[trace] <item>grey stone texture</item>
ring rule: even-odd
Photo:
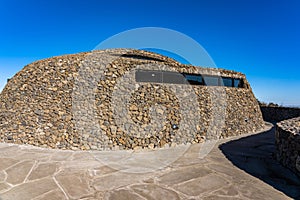
[[[297,117],[279,122],[276,126],[276,154],[277,160],[285,166],[289,168],[299,176],[300,176],[300,117]]]
[[[261,165],[257,170],[261,172],[261,176],[267,176],[273,182],[267,182],[244,171],[227,159],[220,149],[220,145],[232,142],[236,144],[232,150],[241,152],[245,150],[239,147],[246,146],[247,156],[253,160],[262,160],[262,154],[259,158],[258,153],[250,153],[258,151],[257,145],[265,152],[270,146],[269,141],[261,140],[240,143],[239,138],[256,137],[256,133],[220,140],[207,156],[199,159],[199,153],[204,143],[192,144],[182,156],[166,167],[148,172],[130,170],[126,168],[138,169],[138,167],[145,167],[145,162],[149,163],[156,161],[155,157],[146,157],[144,162],[134,162],[121,169],[114,168],[114,163],[119,163],[113,156],[110,162],[106,162],[106,151],[80,151],[51,149],[36,147],[29,145],[20,145],[0,143],[0,162],[1,166],[0,173],[0,200],[28,200],[75,199],[92,200],[139,199],[144,200],[175,199],[246,199],[290,199],[300,197],[300,184],[299,179],[288,179],[287,169],[277,170],[275,174],[269,174],[273,167],[269,164]],[[137,158],[139,154],[145,155],[145,150],[132,152],[127,161]],[[273,184],[283,185],[291,191],[281,190]],[[117,150],[114,155],[124,156],[124,150]],[[247,160],[240,160],[242,166],[250,165]],[[159,149],[153,149],[153,153],[159,156]],[[59,159],[66,155],[66,151],[69,155],[65,160]],[[179,147],[174,147],[164,150],[168,152]],[[22,158],[24,154],[28,155]],[[4,167],[3,163],[7,163]]]
[[[276,107],[262,106],[260,107],[264,121],[266,121],[274,123],[274,122],[278,122],[289,119],[299,117],[300,115],[300,108],[281,107]]]
[[[184,144],[200,143],[210,139],[218,139],[257,131],[263,128],[263,121],[259,106],[246,79],[245,75],[241,73],[220,69],[207,68],[181,64],[167,57],[145,51],[122,49],[115,49],[61,56],[38,61],[26,66],[9,81],[0,96],[0,141],[8,143],[25,144],[56,149],[87,150],[149,149],[174,146]],[[149,69],[164,70],[182,73],[189,73],[207,75],[213,75],[243,79],[245,88],[211,86],[150,83],[135,83],[134,73],[136,69]],[[57,161],[67,159],[68,154],[64,155],[54,156]],[[178,125],[179,129],[172,129],[173,124]]]

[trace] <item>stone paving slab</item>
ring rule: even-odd
[[[245,135],[224,140],[220,140],[206,156],[202,158],[199,153],[204,144],[195,144],[184,147],[176,147],[168,149],[145,151],[118,151],[110,152],[88,151],[68,151],[44,149],[30,146],[7,144],[0,143],[0,200],[22,200],[81,199],[85,200],[100,199],[114,200],[123,199],[157,200],[162,199],[234,199],[293,199],[292,195],[269,184],[253,175],[226,157],[226,152],[220,150],[221,145],[245,137]],[[241,144],[237,144],[237,151],[245,145],[249,150],[244,156],[248,158],[258,158],[253,160],[252,168],[263,166],[256,161],[262,159],[262,155],[257,150],[251,153],[251,148],[256,149],[245,141]],[[269,168],[261,168],[261,173],[267,174]],[[271,145],[267,141],[255,141],[260,144]],[[297,182],[300,179],[294,178],[294,189],[298,187]],[[239,155],[244,152],[236,152],[235,158],[239,159]],[[261,145],[259,150],[264,151]],[[244,164],[249,164],[245,160]],[[279,173],[287,173],[283,171]]]

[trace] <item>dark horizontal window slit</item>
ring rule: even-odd
[[[158,58],[150,57],[142,55],[136,55],[128,54],[125,54],[121,55],[121,57],[130,58],[137,59],[146,60],[150,60],[164,62],[164,60]]]
[[[244,88],[244,84],[243,79],[239,78],[235,78],[218,76],[207,75],[195,74],[183,73],[167,71],[149,70],[136,70],[135,77],[137,82],[148,82],[155,83],[178,84],[189,84],[193,85],[212,86],[223,86],[227,87]]]

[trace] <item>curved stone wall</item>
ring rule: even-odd
[[[294,118],[300,116],[300,108],[279,107],[273,107],[265,106],[261,106],[260,108],[262,113],[263,119],[266,121],[274,123],[274,122],[278,122],[289,119]]]
[[[300,117],[296,117],[298,118],[294,118],[277,123],[276,130],[276,134],[277,160],[285,166],[289,168],[293,171],[298,175],[300,176]]]
[[[44,147],[67,149],[80,149],[84,150],[152,148],[156,148],[191,143],[198,143],[208,139],[228,137],[245,133],[255,132],[263,128],[264,124],[259,106],[244,75],[240,73],[226,70],[196,67],[179,63],[169,58],[156,54],[144,51],[134,50],[115,49],[55,57],[35,62],[25,67],[10,80],[0,96],[0,142],[27,144]],[[243,80],[243,88],[233,87],[180,84],[164,84],[148,82],[136,82],[135,75],[137,69],[145,69],[214,76],[230,77]]]

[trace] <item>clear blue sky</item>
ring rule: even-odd
[[[183,33],[193,38],[205,48],[219,68],[231,69],[245,73],[258,99],[267,102],[273,102],[285,105],[293,105],[300,106],[300,11],[300,1],[294,0],[190,0],[179,1],[161,0],[140,0],[80,1],[76,0],[70,1],[59,0],[43,1],[33,1],[0,0],[0,91],[3,87],[7,78],[12,76],[27,64],[35,60],[59,55],[93,50],[100,42],[120,32],[130,29],[141,27],[162,27],[172,29]]]

